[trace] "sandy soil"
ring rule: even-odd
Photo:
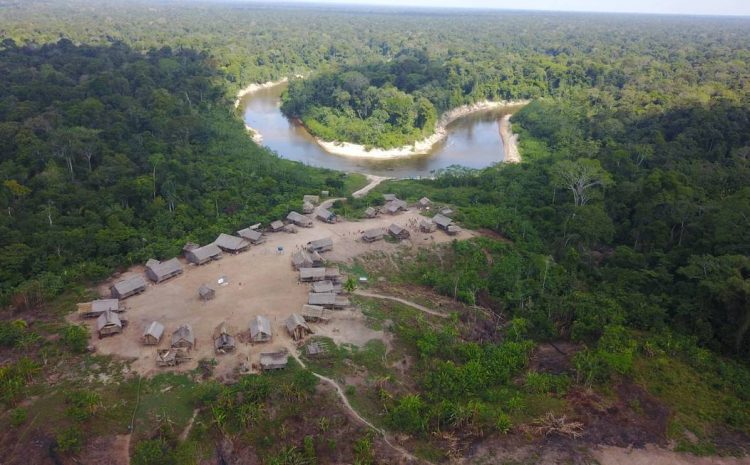
[[[369,182],[366,186],[352,194],[352,197],[357,198],[363,197],[382,182],[393,178],[368,174],[366,174],[367,179]]]
[[[277,81],[269,81],[265,83],[255,83],[251,84],[238,92],[234,104],[235,109],[239,107],[243,98],[251,94],[260,90],[270,88],[283,83],[288,82],[288,78],[284,78]]]
[[[260,352],[280,347],[296,350],[296,343],[287,335],[283,323],[292,312],[299,312],[307,300],[308,286],[297,282],[297,274],[291,267],[290,256],[298,248],[313,240],[330,236],[334,243],[333,251],[322,254],[328,261],[346,262],[363,253],[374,251],[394,252],[401,246],[425,246],[455,239],[440,231],[430,234],[419,233],[417,226],[420,218],[419,211],[411,210],[394,216],[387,216],[355,222],[325,223],[315,220],[313,228],[298,228],[298,234],[270,233],[266,242],[238,255],[225,254],[223,259],[199,267],[185,265],[183,274],[160,284],[150,284],[145,293],[124,300],[127,310],[123,317],[130,322],[122,334],[102,339],[95,337],[91,340],[99,353],[116,355],[133,360],[132,368],[145,376],[164,370],[155,366],[156,347],[142,345],[140,338],[146,326],[155,319],[165,325],[165,333],[158,348],[169,348],[172,332],[181,324],[191,324],[196,338],[196,346],[191,352],[191,361],[169,370],[184,371],[194,369],[201,358],[214,358],[219,362],[214,372],[219,379],[231,374],[242,362],[257,363]],[[274,334],[273,342],[262,344],[239,343],[236,352],[228,355],[215,356],[212,343],[216,328],[225,322],[231,334],[247,332],[250,318],[258,313],[270,318]],[[326,324],[311,324],[314,333],[331,337],[337,342],[348,342],[360,345],[374,338],[384,338],[383,333],[366,327],[363,315],[357,311],[332,312],[332,320]],[[411,230],[412,238],[399,244],[385,242],[367,243],[360,240],[362,230],[386,226],[396,223]],[[197,288],[205,283],[216,289],[216,298],[205,303],[198,299]],[[143,267],[135,267],[116,279],[143,273]],[[476,235],[473,231],[462,231],[456,239],[467,239]],[[98,289],[102,296],[107,295],[110,282],[105,282]],[[216,281],[226,275],[230,284],[221,287]],[[85,320],[94,334],[94,320]],[[277,253],[277,247],[283,247],[283,254]]]
[[[602,465],[746,465],[750,464],[750,457],[739,458],[729,457],[699,457],[692,455],[679,453],[654,446],[649,445],[642,449],[635,449],[606,446],[602,446],[592,450],[593,457]]]
[[[500,120],[499,129],[500,135],[503,141],[504,151],[504,162],[509,163],[518,163],[522,160],[518,148],[518,134],[513,134],[510,120],[512,115],[506,115]]]
[[[361,158],[384,159],[400,158],[408,156],[429,153],[433,146],[442,140],[447,136],[447,127],[451,122],[475,112],[525,105],[529,103],[528,99],[517,101],[483,101],[470,105],[466,105],[456,108],[444,113],[436,125],[435,134],[412,144],[392,149],[379,149],[375,148],[368,150],[364,145],[342,142],[330,142],[315,137],[316,142],[328,153],[344,156]]]

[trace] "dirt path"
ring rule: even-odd
[[[394,178],[366,174],[367,179],[371,182],[359,190],[355,191],[352,195],[352,197],[357,198],[363,197],[382,182]]]
[[[178,439],[182,442],[184,442],[187,438],[191,430],[198,413],[199,413],[199,409],[194,409],[193,413],[188,423],[184,429],[181,433]]]
[[[119,450],[119,454],[122,459],[121,463],[123,464],[130,465],[130,457],[129,453],[132,433],[131,434],[123,435],[118,436],[118,444],[120,444]]]
[[[318,205],[315,210],[315,214],[317,217],[317,215],[320,210],[327,209],[325,210],[330,209],[333,203],[339,200],[347,200],[344,198],[329,198]]]
[[[340,385],[332,379],[310,370],[312,374],[321,380],[332,386],[336,391],[345,408],[353,418],[380,434],[383,438],[384,442],[395,451],[402,455],[406,459],[413,462],[431,464],[431,463],[421,459],[411,454],[407,450],[400,446],[391,442],[385,430],[377,427],[362,416],[353,408]],[[303,361],[300,359],[296,351],[293,347],[289,347],[290,353],[303,368],[307,368]]]
[[[414,308],[428,314],[442,318],[447,318],[450,316],[445,314],[428,308],[416,303],[412,302],[396,297],[379,294],[360,290],[356,290],[354,294],[366,297],[390,300],[395,301]]]

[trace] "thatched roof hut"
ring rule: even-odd
[[[224,354],[228,353],[233,352],[236,348],[235,338],[229,334],[225,327],[222,325],[218,335],[214,338],[214,349],[217,354]]]
[[[305,320],[309,322],[327,321],[327,316],[325,308],[321,306],[314,305],[304,304],[302,308],[302,315]]]
[[[408,239],[410,236],[410,232],[406,229],[394,223],[390,225],[388,229],[388,233],[393,237],[399,239]]]
[[[426,197],[422,197],[417,203],[417,205],[418,207],[423,209],[428,207],[431,206],[432,202]]]
[[[448,226],[452,223],[452,219],[449,218],[441,214],[436,214],[432,219],[432,221],[436,224],[438,228],[445,230],[447,230]]]
[[[308,304],[311,305],[321,306],[325,308],[331,308],[338,309],[346,307],[350,304],[348,299],[331,292],[332,293],[308,293]]]
[[[250,242],[240,237],[221,233],[214,242],[219,248],[227,252],[232,253],[239,253],[246,250],[251,246]]]
[[[313,227],[313,221],[309,218],[297,212],[293,211],[288,214],[286,219],[292,223],[300,227],[304,227],[308,228]]]
[[[272,331],[270,322],[267,317],[261,315],[257,315],[250,321],[250,334],[252,342],[269,342],[272,338]]]
[[[142,340],[145,345],[158,345],[163,335],[165,329],[163,324],[156,321],[152,321],[146,328],[142,337]]]
[[[205,284],[203,284],[198,288],[198,293],[200,300],[206,301],[211,300],[215,297],[215,290]]]
[[[335,288],[333,282],[329,280],[324,280],[326,281],[321,281],[312,283],[312,288],[313,292],[318,293],[328,293],[335,292]]]
[[[82,318],[96,318],[106,311],[111,311],[119,313],[124,312],[124,308],[118,299],[99,299],[86,303],[81,303],[77,304],[78,310],[78,315]]]
[[[383,208],[387,213],[393,215],[403,210],[407,210],[407,205],[404,201],[397,199],[388,202]]]
[[[425,233],[430,233],[434,232],[437,228],[437,225],[430,219],[425,218],[420,221],[419,226],[421,231]]]
[[[383,238],[384,234],[384,228],[373,228],[366,230],[363,234],[362,239],[367,242],[374,242]]]
[[[307,324],[305,320],[301,315],[294,313],[285,321],[286,328],[289,334],[295,341],[302,339],[305,335],[312,334],[312,330],[310,328]]]
[[[195,343],[195,339],[194,334],[192,328],[189,324],[183,324],[178,327],[172,334],[171,346],[174,348],[179,348],[192,349]]]
[[[314,205],[320,204],[319,203],[321,198],[317,195],[304,195],[303,198],[303,202],[308,202]]]
[[[303,282],[307,282],[322,281],[326,279],[326,268],[299,268],[299,280]]]
[[[131,277],[120,281],[111,286],[110,289],[112,298],[121,300],[134,295],[144,292],[147,286],[146,282],[142,276],[133,276]]]
[[[324,252],[329,251],[333,249],[333,242],[331,237],[327,237],[319,239],[308,242],[307,247],[307,251]]]
[[[446,231],[448,235],[458,235],[462,230],[458,225],[454,224],[450,224],[447,229]]]
[[[99,338],[107,336],[121,333],[123,329],[123,324],[117,313],[106,309],[97,319],[96,325]]]
[[[160,262],[156,260],[149,260],[146,266],[146,275],[154,282],[159,283],[168,279],[182,274],[183,270],[181,264],[177,258],[173,258],[166,261]]]
[[[220,248],[216,244],[212,243],[204,246],[185,251],[185,258],[191,263],[198,265],[202,265],[211,261],[222,258],[222,253]]]
[[[336,221],[337,215],[332,212],[326,209],[321,209],[317,212],[316,216],[319,220],[328,223],[335,223]]]
[[[237,231],[238,236],[244,239],[252,244],[259,244],[265,242],[265,237],[262,232],[256,229],[246,228]]]
[[[284,228],[284,224],[281,220],[277,220],[270,223],[269,227],[272,232],[276,232],[280,231]]]
[[[310,202],[304,201],[303,202],[302,208],[303,214],[310,214],[314,212],[315,210],[315,205]]]
[[[287,350],[281,350],[276,352],[264,352],[260,354],[260,363],[261,369],[266,370],[272,370],[281,369],[285,368],[288,364],[288,360],[289,356]]]

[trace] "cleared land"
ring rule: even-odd
[[[167,370],[183,371],[195,369],[200,359],[216,359],[215,375],[220,378],[230,375],[243,363],[247,366],[258,363],[260,352],[283,347],[296,351],[296,344],[287,334],[283,321],[293,312],[299,312],[307,300],[309,285],[299,283],[290,261],[291,254],[313,240],[331,236],[334,244],[333,251],[322,254],[327,261],[345,263],[361,254],[374,251],[393,252],[400,246],[421,247],[457,239],[461,240],[476,236],[473,231],[462,231],[458,236],[449,236],[440,231],[428,234],[419,232],[417,226],[421,217],[418,211],[410,210],[394,216],[387,215],[355,222],[324,223],[316,220],[313,228],[299,228],[296,234],[282,232],[269,234],[266,242],[238,255],[225,254],[223,259],[201,266],[189,266],[183,262],[185,273],[162,284],[149,285],[145,293],[124,300],[127,310],[123,317],[130,323],[122,334],[102,339],[91,339],[98,353],[116,355],[133,361],[131,368],[145,376],[168,369],[155,366],[155,349],[169,347],[172,333],[180,324],[190,324],[195,332],[196,346],[190,353],[191,361]],[[386,339],[383,333],[366,327],[360,311],[331,311],[331,320],[327,323],[310,325],[316,334],[328,336],[337,342],[361,345],[372,339]],[[412,239],[396,244],[383,241],[368,244],[360,239],[363,230],[378,227],[387,228],[393,222],[410,230]],[[260,314],[269,317],[273,331],[273,341],[261,344],[249,344],[246,337],[251,316]],[[237,339],[237,350],[232,354],[216,356],[213,347],[213,336],[217,327],[223,323]],[[165,333],[158,347],[142,345],[141,338],[145,327],[154,319],[165,325]],[[200,284],[207,284],[217,290],[215,299],[203,303],[197,296]],[[142,273],[142,267],[135,267],[116,279]],[[101,296],[108,295],[109,281],[99,287]],[[223,287],[216,282],[223,275],[230,281]],[[86,320],[94,335],[94,320]],[[278,246],[283,248],[283,253],[277,253]]]

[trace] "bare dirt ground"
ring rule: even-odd
[[[122,334],[102,339],[92,338],[98,353],[115,355],[132,360],[131,368],[143,375],[151,375],[168,369],[155,367],[156,346],[143,346],[140,339],[145,328],[154,319],[165,325],[165,333],[158,348],[169,348],[172,332],[181,324],[191,324],[197,341],[189,362],[167,370],[184,371],[195,369],[200,358],[215,358],[218,363],[214,372],[219,379],[230,375],[243,363],[250,364],[258,362],[260,352],[280,347],[296,350],[296,345],[286,333],[283,322],[292,312],[298,312],[307,301],[308,285],[298,283],[297,274],[291,266],[290,257],[294,251],[315,239],[332,237],[334,250],[323,254],[328,261],[346,262],[364,253],[375,251],[391,253],[402,247],[421,247],[457,239],[461,240],[476,236],[472,231],[463,231],[457,236],[448,236],[441,231],[425,234],[418,232],[419,212],[413,209],[394,216],[385,216],[354,222],[325,223],[315,220],[313,228],[298,228],[298,233],[270,233],[266,242],[238,255],[225,254],[222,259],[199,267],[185,264],[183,274],[161,284],[150,284],[145,293],[124,300],[127,310],[123,317],[130,323]],[[217,327],[224,322],[233,334],[247,331],[251,317],[258,314],[267,316],[272,323],[273,341],[263,344],[238,343],[236,353],[218,356],[214,354],[212,337]],[[364,317],[357,311],[332,312],[333,319],[326,324],[312,325],[314,333],[332,337],[337,343],[346,342],[360,345],[373,338],[384,338],[383,333],[366,327]],[[412,239],[396,244],[383,241],[368,244],[359,238],[364,230],[376,227],[386,227],[394,222],[411,230]],[[215,299],[204,303],[198,299],[197,290],[201,284],[207,284],[217,290]],[[143,273],[143,267],[135,267],[116,279]],[[102,296],[107,296],[111,281],[102,284],[98,290]],[[230,283],[222,287],[216,282],[225,275]],[[94,320],[86,320],[94,335]],[[283,253],[277,253],[277,247],[283,247]]]
[[[688,454],[679,453],[647,444],[645,448],[639,449],[604,446],[596,448],[592,452],[593,457],[602,465],[746,465],[750,464],[750,458],[746,457],[741,458],[729,457],[700,457]]]

